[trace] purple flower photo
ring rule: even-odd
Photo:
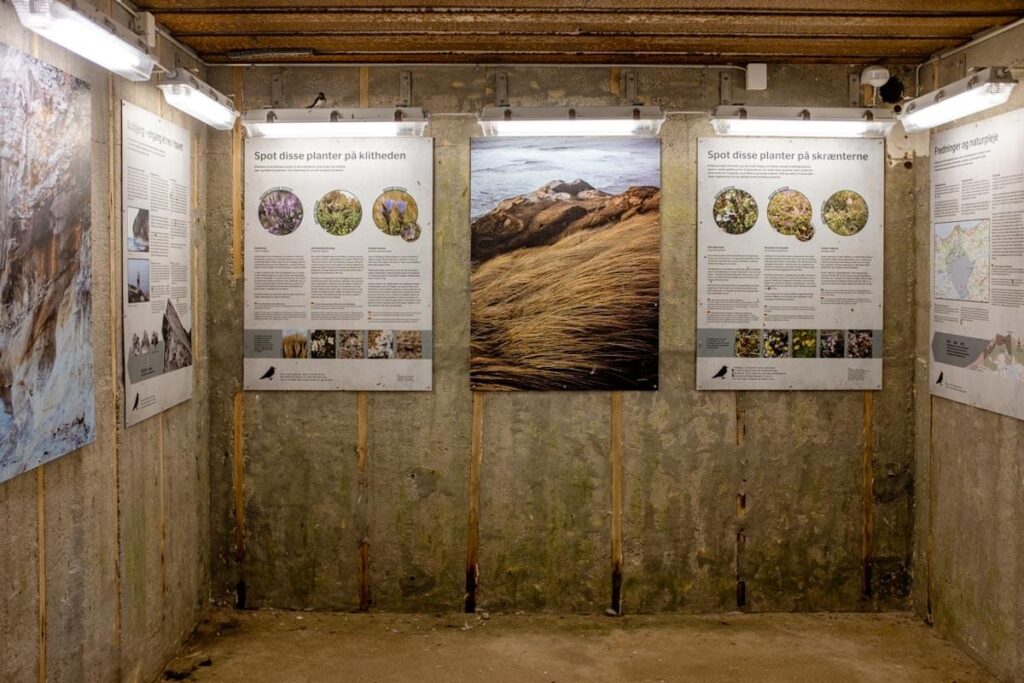
[[[298,197],[293,193],[287,190],[278,189],[266,192],[261,197],[258,209],[258,216],[262,227],[273,235],[287,235],[295,231],[302,222],[303,214],[303,207]]]

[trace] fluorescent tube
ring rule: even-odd
[[[630,107],[486,107],[478,117],[484,136],[656,136],[664,119],[659,107]]]
[[[323,109],[265,109],[246,112],[243,122],[248,136],[253,137],[284,138],[394,137],[422,135],[427,125],[427,117],[420,108],[397,108]]]
[[[20,21],[26,28],[59,45],[127,79],[134,81],[148,81],[156,62],[147,49],[145,41],[139,36],[91,7],[72,0],[12,0]]]
[[[908,103],[899,118],[908,133],[926,130],[1003,104],[1007,102],[1017,82],[1005,67],[990,67],[938,90],[915,99]]]
[[[716,134],[738,136],[851,138],[884,138],[895,124],[895,118],[891,111],[884,109],[772,107],[733,107],[716,107],[711,113],[711,122]]]
[[[232,101],[228,98],[186,71],[178,70],[158,85],[168,104],[180,110],[218,130],[231,130],[239,113],[234,110]]]

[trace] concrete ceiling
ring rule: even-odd
[[[137,7],[150,11],[178,38],[210,62],[460,63],[628,64],[743,63],[749,61],[840,63],[917,63],[936,52],[963,44],[977,33],[1024,17],[1024,1],[1002,0],[862,0],[840,3],[827,0],[747,0],[743,2],[676,0],[437,0],[430,2],[398,0],[136,0]]]

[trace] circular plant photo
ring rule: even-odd
[[[297,196],[289,190],[281,189],[266,191],[260,198],[258,209],[258,218],[263,228],[274,235],[287,235],[295,231],[301,224],[303,217],[303,205]]]
[[[850,236],[858,233],[866,225],[868,218],[868,205],[862,196],[856,192],[849,190],[840,190],[831,195],[822,206],[822,217],[827,226],[835,233],[842,236]]]
[[[758,216],[758,207],[753,197],[747,192],[741,189],[727,188],[716,195],[713,207],[713,213],[716,224],[725,232],[731,234],[742,234],[750,230],[756,223]]]
[[[786,188],[782,188],[771,195],[767,209],[767,216],[769,223],[775,230],[784,235],[796,237],[802,241],[810,240],[815,232],[811,223],[812,213],[811,203],[805,195],[798,191]]]
[[[402,227],[400,235],[405,242],[414,242],[420,237],[421,233],[420,226],[415,222],[409,222]]]
[[[418,209],[416,201],[405,190],[391,189],[383,192],[374,203],[372,213],[373,220],[378,229],[388,235],[397,236],[402,235],[403,228],[411,223],[415,223],[418,219]]]
[[[324,195],[315,205],[315,221],[324,231],[332,235],[339,236],[347,235],[357,228],[362,218],[362,206],[358,199],[350,193],[342,190],[332,190]]]

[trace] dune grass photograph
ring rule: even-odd
[[[471,141],[471,383],[476,390],[656,390],[658,366],[660,243],[660,140],[639,138],[482,138]]]

